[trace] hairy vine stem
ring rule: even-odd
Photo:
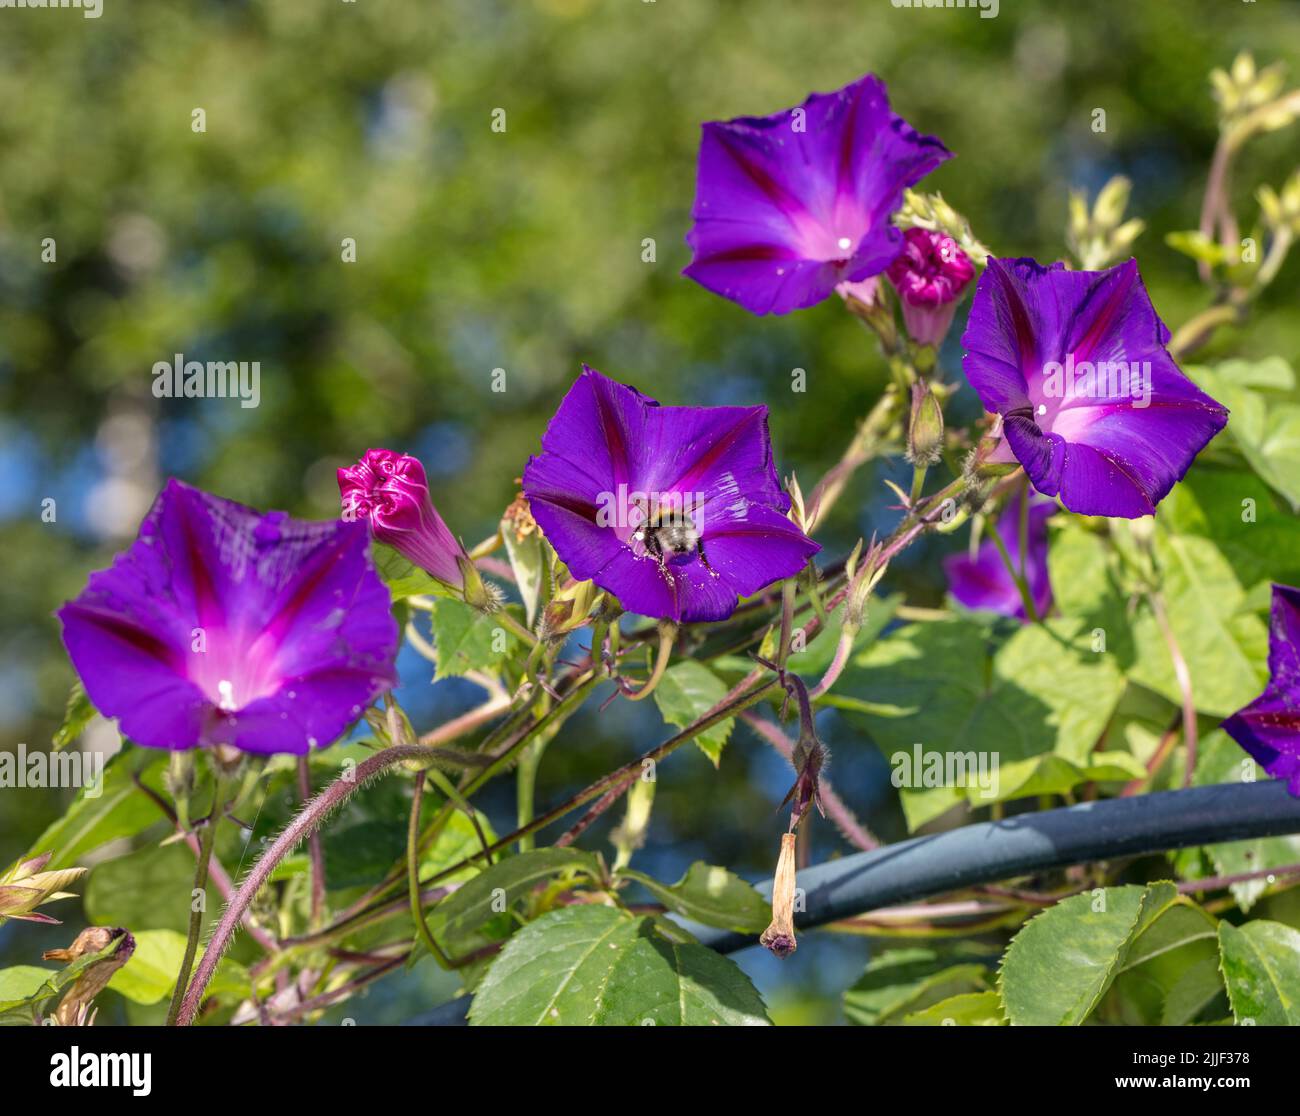
[[[235,932],[243,915],[274,869],[301,841],[315,832],[329,814],[349,798],[365,782],[404,760],[425,758],[432,750],[422,745],[395,745],[373,755],[337,779],[306,804],[252,867],[232,897],[214,931],[199,965],[184,992],[175,1021],[180,1026],[189,1026],[196,1016],[203,994]],[[177,980],[178,992],[184,985],[183,980]]]

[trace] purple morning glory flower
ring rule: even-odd
[[[399,640],[386,588],[372,565],[367,528],[360,522],[303,522],[279,512],[262,513],[172,480],[166,485],[142,523],[137,540],[107,568],[92,574],[82,594],[59,610],[65,645],[93,703],[105,716],[117,718],[124,736],[144,746],[175,749],[222,743],[254,753],[299,753],[333,742],[396,677],[394,662]]]
[[[1186,379],[1164,347],[1170,335],[1153,308],[1134,260],[1100,272],[1068,271],[1059,262],[1044,268],[1031,259],[991,259],[979,281],[964,337],[964,372],[987,410],[1001,415],[1003,439],[993,460],[1019,460],[1036,489],[1079,514],[1133,518],[1151,514],[1204,446],[1226,425],[1228,411]]]
[[[338,469],[337,476],[345,518],[359,516],[368,522],[376,539],[396,549],[412,563],[452,588],[463,589],[465,582],[464,568],[470,564],[463,547],[447,527],[432,503],[425,471],[418,458],[385,449],[369,449],[355,466]]]
[[[898,254],[903,240],[889,218],[900,206],[903,192],[952,155],[937,138],[921,135],[890,110],[885,84],[870,74],[834,93],[811,95],[802,106],[767,116],[703,124],[692,229],[686,238],[695,258],[683,274],[756,314],[782,314],[820,302],[842,282],[856,282],[883,271]]]
[[[764,407],[663,407],[635,389],[619,384],[585,365],[542,436],[543,454],[530,458],[522,483],[534,518],[575,579],[589,579],[618,598],[625,610],[682,623],[725,619],[736,607],[738,595],[748,595],[798,572],[820,548],[785,517],[791,503],[778,485]]]
[[[1224,729],[1272,776],[1285,781],[1291,794],[1300,797],[1300,589],[1274,584],[1272,600],[1269,654],[1270,681],[1262,695],[1223,722]]]
[[[970,609],[990,611],[1024,620],[1027,616],[1019,589],[1007,568],[994,541],[990,538],[981,543],[974,557],[964,553],[951,555],[943,561],[950,592],[959,603]],[[1028,553],[1025,564],[1025,576],[1037,614],[1042,618],[1050,609],[1053,599],[1048,569],[1047,520],[1057,510],[1054,501],[1036,500],[1030,503],[1027,528]],[[1024,494],[1017,494],[1005,507],[995,527],[1015,568],[1020,569],[1019,523]]]

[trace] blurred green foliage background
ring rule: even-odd
[[[376,444],[419,454],[428,466],[443,517],[470,543],[491,532],[541,431],[583,360],[670,403],[767,402],[781,469],[811,483],[837,457],[886,372],[863,330],[834,301],[781,319],[758,320],[682,278],[701,120],[773,112],[874,70],[888,82],[895,109],[958,154],[930,179],[999,255],[1060,255],[1068,186],[1096,189],[1115,172],[1134,179],[1132,211],[1150,223],[1135,252],[1160,314],[1176,327],[1204,302],[1191,262],[1163,245],[1166,231],[1194,228],[1216,125],[1206,74],[1244,49],[1300,72],[1300,6],[1290,0],[1002,1],[997,19],[962,10],[898,10],[887,0],[435,0],[187,0],[169,5],[107,0],[98,21],[74,11],[0,11],[0,637],[0,742],[45,746],[73,679],[51,613],[129,538],[164,477],[173,474],[245,503],[326,518],[338,507],[334,470]],[[652,838],[671,874],[699,855],[757,877],[770,871],[785,771],[740,728],[718,775],[694,752],[663,779]],[[548,753],[538,795],[546,803],[657,738],[657,715],[616,711],[577,719]],[[188,359],[260,361],[262,402],[154,399],[152,366],[180,352]],[[834,997],[861,964],[861,949],[843,966],[760,968],[760,984],[784,1020],[834,1018]],[[1245,332],[1224,331],[1208,353],[1298,355],[1294,257]],[[1238,213],[1254,217],[1253,187],[1281,181],[1295,167],[1295,132],[1281,131],[1254,144],[1235,184]],[[0,862],[14,857],[59,809],[59,795],[0,791]],[[873,756],[830,724],[841,792],[886,834],[892,819],[873,815]],[[838,507],[825,541],[846,546],[878,526],[888,500],[868,473]],[[474,699],[458,681],[414,708],[429,723]],[[932,552],[908,576],[914,594],[937,601],[943,589]],[[962,378],[952,340],[943,354],[948,378]],[[790,392],[792,369],[808,370],[807,393]],[[1106,109],[1106,132],[1091,130],[1093,109]],[[43,239],[54,238],[58,259],[42,262]],[[356,263],[341,259],[347,237],[356,239]],[[206,112],[206,132],[191,130],[194,109]],[[492,131],[493,110],[505,109],[506,131]],[[644,239],[654,238],[656,262],[643,262]],[[403,680],[423,683],[419,659]],[[490,389],[500,367],[508,390]]]

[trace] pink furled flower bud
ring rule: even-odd
[[[899,294],[908,333],[919,344],[938,347],[949,329],[959,299],[975,272],[973,263],[952,237],[943,233],[910,227],[904,233],[904,249],[887,270],[887,275]]]
[[[369,449],[355,466],[337,470],[344,520],[366,518],[375,539],[394,548],[410,561],[438,580],[458,590],[465,589],[465,568],[472,568],[463,547],[446,526],[431,501],[425,470],[417,458],[384,449]]]

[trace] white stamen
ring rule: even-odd
[[[232,682],[228,680],[220,680],[217,687],[219,698],[219,708],[226,710],[234,710],[236,707],[234,699]]]
[[[851,248],[852,242],[850,238],[846,237],[841,237],[838,241],[838,246],[840,250],[846,251]]]

